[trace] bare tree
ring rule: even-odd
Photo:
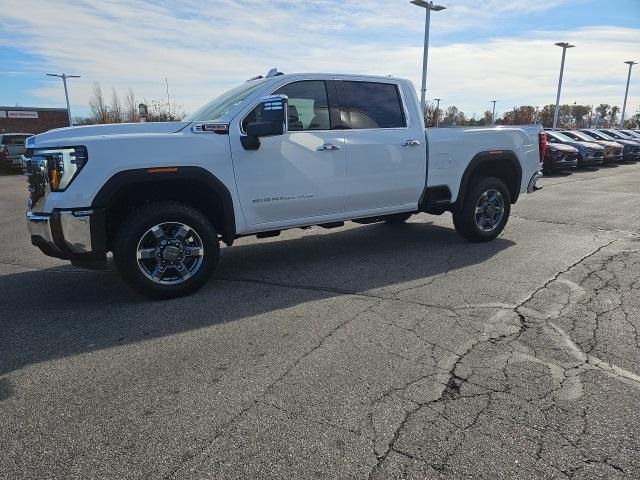
[[[89,105],[93,121],[98,124],[110,123],[110,117],[108,108],[105,102],[101,87],[99,82],[94,82],[93,85],[92,95],[89,101]]]
[[[135,97],[134,93],[132,88],[129,88],[125,96],[124,103],[124,121],[129,122],[139,122],[138,108],[136,104]]]
[[[148,122],[161,122],[178,121],[186,116],[183,106],[175,103],[171,103],[170,108],[164,100],[152,100],[148,102],[146,101],[143,103],[147,104],[149,112],[147,119]]]
[[[119,97],[114,87],[112,90],[112,97],[111,106],[109,111],[111,123],[122,123],[124,119],[124,114],[122,106]]]

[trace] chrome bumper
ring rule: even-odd
[[[538,179],[542,177],[543,175],[541,171],[537,171],[531,178],[528,185],[527,189],[527,193],[532,193],[537,190],[541,189],[543,187],[537,187],[536,183],[537,183]]]
[[[26,217],[32,243],[43,251],[46,255],[71,260],[80,260],[85,259],[92,260],[104,258],[106,254],[105,241],[104,214],[101,209],[83,209],[79,210],[57,210],[51,213],[39,213],[28,211]]]

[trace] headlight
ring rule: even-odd
[[[82,146],[76,147],[68,147],[49,149],[35,149],[32,154],[31,158],[27,161],[34,170],[42,172],[48,181],[51,191],[57,192],[64,191],[71,183],[86,164],[88,160],[88,156],[86,147]]]

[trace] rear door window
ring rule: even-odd
[[[403,128],[407,126],[399,90],[396,84],[387,83],[356,81],[338,81],[338,86],[340,105],[340,112],[342,127],[348,129],[397,128]]]

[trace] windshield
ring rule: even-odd
[[[210,121],[218,119],[230,111],[236,106],[242,102],[257,89],[261,86],[264,81],[253,81],[238,86],[224,93],[188,116],[183,120],[188,122],[197,121]]]
[[[589,131],[585,133],[596,138],[602,140],[610,141],[614,141],[615,139],[614,138],[610,136],[600,132],[595,132]]]
[[[563,134],[558,132],[554,132],[552,133],[548,132],[547,134],[551,139],[555,139],[560,141],[561,142],[574,142],[575,140],[566,135]]]
[[[604,132],[600,131],[600,132],[616,139],[627,139],[629,138],[625,135],[617,132],[606,131]]]
[[[569,133],[568,134],[572,137],[581,140],[589,142],[593,142],[594,138],[581,132],[573,131]]]

